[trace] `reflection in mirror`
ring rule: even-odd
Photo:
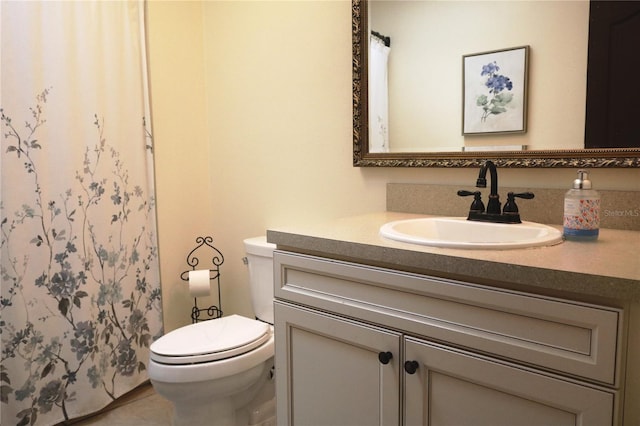
[[[588,75],[585,144],[585,148],[624,147],[638,147],[640,142],[640,127],[637,122],[640,112],[640,81],[637,77],[637,73],[640,68],[640,56],[636,53],[640,42],[640,1],[592,1],[590,5]]]
[[[638,167],[640,148],[584,150],[584,142],[587,50],[589,4],[585,2],[504,2],[418,1],[352,0],[353,44],[354,166],[404,166],[477,167],[488,157],[503,167]],[[462,109],[462,56],[470,54],[513,47],[530,44],[528,132],[521,134],[501,134],[463,136],[461,131]],[[374,60],[387,64],[383,71],[372,75],[370,66]],[[501,16],[500,25],[490,24],[495,16]],[[370,90],[374,83],[383,90]],[[545,31],[540,31],[540,22],[545,22]],[[490,9],[500,7],[499,15]],[[524,152],[514,150],[526,145]]]

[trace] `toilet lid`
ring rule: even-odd
[[[189,364],[213,361],[243,354],[254,349],[269,340],[271,333],[271,329],[269,324],[237,315],[233,315],[217,319],[193,324],[171,331],[150,345],[151,359],[158,362],[169,364]]]

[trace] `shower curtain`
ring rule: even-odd
[[[369,152],[389,152],[389,124],[388,111],[389,107],[388,90],[388,60],[390,51],[390,47],[386,46],[382,40],[371,34],[370,39],[369,72]]]
[[[120,396],[148,379],[146,372],[150,343],[162,333],[161,302],[154,195],[153,148],[148,100],[143,1],[1,1],[0,6],[1,42],[0,84],[1,130],[1,251],[0,334],[1,341],[0,392],[1,424],[52,424],[98,411]]]

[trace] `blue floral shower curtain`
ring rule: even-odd
[[[0,97],[1,117],[1,249],[0,336],[1,340],[0,407],[2,424],[51,424],[95,412],[144,381],[150,343],[162,333],[160,286],[154,198],[153,147],[148,105],[144,28],[144,1],[4,1],[0,4],[1,38]]]

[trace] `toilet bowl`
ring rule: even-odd
[[[254,309],[257,320],[235,315],[184,326],[169,333],[152,343],[148,372],[152,384],[156,392],[174,404],[174,425],[251,425],[270,426],[275,424],[274,347],[273,318],[273,245],[266,242],[264,236],[244,240],[249,270],[249,278]]]

